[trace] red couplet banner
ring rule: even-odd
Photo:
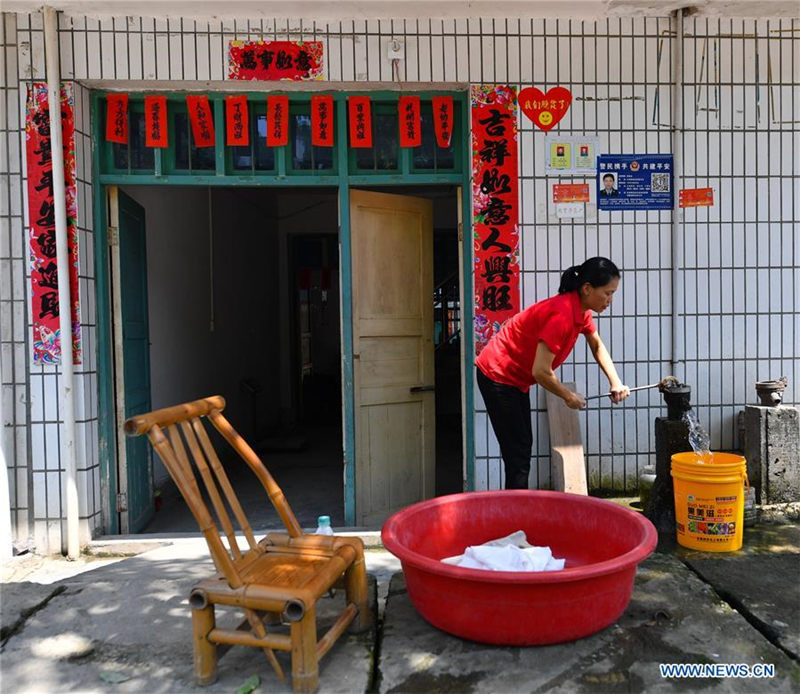
[[[512,86],[472,86],[471,95],[474,251],[475,273],[475,324],[476,355],[480,353],[491,337],[499,331],[505,321],[520,310],[518,246],[519,238],[518,213],[518,174],[516,92]]]
[[[287,95],[267,96],[266,140],[268,146],[284,146],[288,144],[289,138],[289,99]]]
[[[115,93],[106,95],[107,108],[106,115],[106,140],[121,144],[127,144],[128,140],[128,118],[127,114],[128,94],[117,94]]]
[[[30,228],[31,274],[32,294],[31,298],[33,333],[33,359],[35,364],[53,364],[61,361],[61,338],[59,317],[58,284],[60,274],[57,266],[55,230],[55,214],[48,91],[45,83],[36,82],[29,85],[26,113],[26,146],[28,201]],[[73,96],[69,88],[61,87],[61,108],[66,196],[67,230],[72,338],[73,363],[81,364],[81,339],[78,270],[77,209]]]
[[[247,95],[228,95],[226,98],[226,144],[229,146],[249,146],[249,125]]]
[[[311,116],[312,138],[312,146],[332,147],[334,145],[333,126],[333,97],[330,95],[317,95],[311,97]]]
[[[434,123],[434,127],[437,143],[440,148],[449,148],[451,143],[453,123],[453,98],[449,96],[434,96],[432,99],[432,106]]]
[[[246,80],[283,80],[302,81],[323,79],[323,43],[319,41],[255,41],[247,42],[235,40],[229,43],[229,79]]]
[[[147,147],[167,148],[168,144],[167,101],[166,96],[145,96],[145,138]]]
[[[349,96],[348,101],[349,129],[350,133],[350,146],[356,148],[369,148],[373,146],[372,135],[370,98],[367,96]]]
[[[211,147],[215,146],[215,134],[214,125],[209,100],[206,95],[187,95],[186,99],[194,140],[196,147]]]
[[[420,114],[420,98],[417,96],[401,96],[399,99],[398,113],[399,119],[399,138],[401,147],[417,147],[422,144]]]

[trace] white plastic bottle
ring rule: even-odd
[[[315,534],[324,535],[328,535],[330,536],[334,535],[333,531],[331,527],[331,523],[330,516],[324,515],[318,517],[318,525]]]

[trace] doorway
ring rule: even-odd
[[[145,261],[133,272],[127,252],[122,255],[120,278],[128,277],[116,298],[114,314],[125,316],[138,283],[146,294],[150,408],[155,409],[216,394],[226,397],[226,416],[262,457],[286,495],[303,527],[314,526],[318,515],[331,515],[334,525],[344,525],[341,384],[339,374],[341,361],[337,191],[226,187],[123,186],[118,192],[126,207],[141,210]],[[122,439],[120,481],[151,477],[152,498],[136,501],[143,511],[129,497],[119,526],[130,532],[158,533],[196,531],[196,524],[158,457],[130,449],[129,440]],[[276,527],[281,523],[263,491],[252,484],[250,471],[234,455],[225,461],[234,486],[254,528]],[[120,228],[120,248],[128,236],[125,228]],[[133,359],[125,345],[125,361]]]
[[[353,359],[356,443],[356,508],[359,525],[379,525],[391,512],[425,498],[464,490],[462,435],[462,369],[461,281],[459,269],[459,200],[455,187],[422,187],[350,189],[350,221],[353,250]]]

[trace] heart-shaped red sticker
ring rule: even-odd
[[[531,87],[522,90],[518,96],[518,102],[524,114],[536,125],[544,131],[548,131],[556,125],[563,117],[571,104],[572,96],[569,90],[563,87],[553,87],[545,94],[537,88]]]

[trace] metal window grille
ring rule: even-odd
[[[752,397],[752,384],[758,379],[788,374],[794,389],[800,381],[800,231],[798,227],[798,66],[800,22],[794,18],[749,20],[698,16],[685,20],[684,67],[683,187],[714,187],[716,207],[685,211],[683,254],[685,380],[693,386],[693,399],[717,449],[737,446],[735,413]],[[314,39],[324,41],[328,85],[401,81],[428,84],[503,83],[544,88],[559,85],[571,88],[575,101],[557,131],[565,135],[598,133],[601,152],[669,152],[670,148],[671,53],[676,43],[669,18],[538,19],[359,20],[319,23],[298,19],[204,21],[131,17],[99,18],[61,17],[60,39],[64,77],[92,87],[99,81],[158,80],[165,90],[226,77],[226,53],[229,39]],[[4,113],[0,136],[2,214],[0,310],[3,356],[2,372],[5,450],[11,454],[13,507],[18,536],[32,533],[32,526],[58,534],[61,515],[56,378],[50,369],[30,366],[27,239],[24,223],[24,103],[26,82],[45,77],[41,15],[5,14],[2,23]],[[670,212],[589,212],[585,220],[559,221],[550,215],[550,184],[556,180],[544,172],[544,135],[520,118],[521,251],[524,306],[554,293],[561,269],[596,253],[610,256],[624,268],[623,287],[613,309],[597,323],[627,383],[650,383],[670,371]],[[582,416],[591,484],[598,489],[631,490],[639,469],[653,454],[652,419],[663,411],[658,394],[639,395],[623,408],[599,405]],[[89,129],[81,129],[83,161],[79,163],[84,338],[86,355],[94,354],[93,330]],[[99,523],[95,365],[86,363],[81,420],[86,426],[86,474],[96,500],[89,523]],[[476,393],[476,488],[497,487],[504,483],[499,451]],[[546,418],[540,393],[534,403],[535,437],[532,484],[545,487],[550,483]],[[605,388],[597,370],[580,345],[561,373],[591,394]],[[404,42],[405,59],[395,64],[386,58],[386,43],[393,38]]]

